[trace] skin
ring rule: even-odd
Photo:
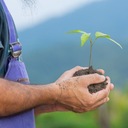
[[[45,85],[32,85],[32,86],[20,84],[20,83],[10,81],[2,79],[0,79],[0,95],[1,93],[0,100],[0,117],[8,116],[17,113],[34,108],[35,109],[35,113],[38,114],[46,112],[63,111],[71,111],[81,113],[81,112],[85,112],[96,109],[98,107],[107,102],[109,99],[108,97],[110,92],[113,88],[113,84],[110,82],[110,78],[106,76],[108,84],[107,88],[100,91],[96,93],[92,94],[89,93],[87,88],[89,84],[97,83],[102,82],[105,80],[105,76],[96,74],[82,76],[76,77],[72,77],[75,71],[76,71],[83,68],[84,67],[76,67],[72,69],[67,71],[56,81],[52,83]],[[103,70],[100,71],[103,72]]]

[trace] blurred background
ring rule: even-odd
[[[59,113],[61,112],[39,115],[41,116],[36,117],[36,122],[37,128],[94,128],[124,128],[128,127],[128,104],[127,100],[128,96],[128,61],[127,57],[128,53],[128,18],[127,14],[128,10],[128,0],[60,0],[37,0],[34,2],[27,3],[23,3],[23,0],[17,0],[9,1],[5,0],[6,3],[11,12],[17,27],[19,36],[23,46],[23,59],[26,65],[30,79],[32,84],[41,84],[39,83],[47,84],[55,81],[64,71],[79,65],[84,67],[88,66],[89,60],[89,41],[84,47],[80,47],[80,34],[73,35],[67,34],[68,31],[76,29],[80,29],[92,34],[92,37],[94,37],[95,32],[98,31],[108,34],[115,40],[122,45],[123,49],[122,50],[114,44],[104,39],[98,39],[93,48],[93,65],[94,69],[101,68],[105,70],[105,75],[110,77],[115,86],[114,90],[111,94],[111,101],[97,110],[83,114],[78,114],[70,112],[66,113]]]

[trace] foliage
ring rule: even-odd
[[[88,33],[84,31],[80,30],[73,30],[68,33],[72,34],[77,33],[83,34],[81,36],[81,46],[85,46],[84,45],[89,39],[90,43],[90,53],[89,64],[89,68],[92,64],[92,48],[94,44],[98,38],[105,38],[114,43],[122,49],[122,46],[117,42],[110,37],[110,35],[102,33],[103,32],[95,32],[95,37],[94,41],[92,40],[91,33]]]
[[[82,114],[78,114],[70,112],[58,112],[46,114],[43,114],[37,117],[36,118],[36,124],[37,128],[100,128],[99,120],[98,119],[98,108],[97,110],[89,112]],[[125,89],[125,91],[114,90],[111,94],[110,97],[110,101],[107,103],[108,107],[108,111],[109,115],[110,123],[111,128],[127,128],[128,126],[128,121],[127,123],[128,115],[128,104],[127,100],[128,98],[128,94],[127,96],[128,89]]]
[[[98,128],[97,115],[97,111],[92,111],[94,112],[88,112],[85,114],[78,114],[70,112],[61,112],[63,113],[59,112],[53,113],[41,115],[38,117],[36,119],[37,128],[86,128],[84,127],[90,128],[95,127],[93,128]]]
[[[128,126],[128,121],[127,123],[128,115],[128,103],[127,101],[128,97],[127,92],[128,94],[128,89],[126,89],[126,90],[122,92],[118,90],[114,91],[111,95],[111,99],[109,103],[109,111],[110,115],[111,127],[114,128],[112,127],[119,128],[127,128]]]

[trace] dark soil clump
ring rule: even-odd
[[[106,88],[107,83],[106,80],[107,82],[107,78],[104,82],[96,84],[92,84],[88,86],[88,89],[91,94],[93,93],[97,93],[96,92]],[[103,75],[101,73],[96,70],[95,71],[91,65],[88,69],[83,69],[78,71],[74,73],[73,77],[78,76],[92,74],[97,73],[101,75]]]

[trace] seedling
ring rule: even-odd
[[[102,38],[104,38],[110,41],[118,46],[122,49],[122,46],[110,37],[110,35],[102,33],[103,32],[96,32],[95,34],[95,38],[96,39],[92,40],[91,33],[88,33],[84,31],[80,30],[73,30],[69,32],[70,34],[79,33],[81,34],[81,47],[82,45],[82,48],[89,39],[90,45],[90,51],[89,64],[89,68],[87,69],[83,69],[76,72],[75,73],[73,76],[77,76],[96,73],[103,75],[101,73],[96,70],[93,69],[92,64],[92,50],[93,46],[97,40],[97,39]],[[105,88],[106,88],[107,82],[106,84],[106,79],[104,82],[96,84],[89,85],[88,88],[90,93],[94,93]]]
[[[89,63],[89,67],[92,66],[92,50],[93,46],[98,38],[105,38],[112,42],[118,46],[122,49],[122,46],[114,40],[107,34],[105,34],[101,32],[97,32],[95,33],[95,37],[94,41],[92,40],[91,33],[86,33],[85,31],[79,30],[73,30],[68,33],[72,34],[77,33],[83,34],[81,36],[81,46],[82,48],[89,39],[90,45],[90,52]]]

